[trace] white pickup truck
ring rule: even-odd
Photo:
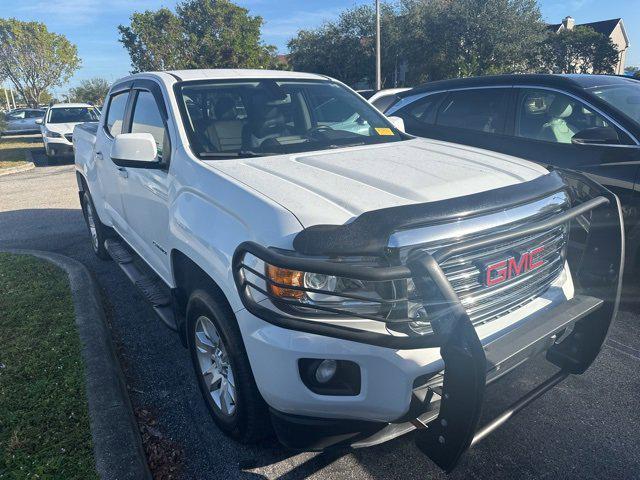
[[[469,147],[407,136],[397,119],[388,119],[342,83],[320,75],[266,70],[197,70],[137,74],[117,81],[111,89],[99,122],[76,126],[73,136],[80,199],[96,255],[114,259],[149,301],[162,322],[179,333],[192,358],[203,396],[217,425],[235,440],[253,442],[274,431],[285,445],[302,449],[373,445],[418,428],[416,445],[444,470],[452,470],[465,450],[570,374],[582,374],[597,356],[617,309],[624,252],[620,208],[615,196],[594,182],[571,172],[549,171],[530,162]],[[559,371],[483,427],[478,424],[485,390],[490,383],[541,352]]]

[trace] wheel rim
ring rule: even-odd
[[[99,248],[99,243],[96,225],[95,222],[93,210],[90,202],[86,200],[86,210],[87,222],[90,232],[92,240],[92,244],[96,252]]]
[[[229,417],[235,413],[236,407],[236,399],[235,376],[229,361],[227,350],[217,329],[211,320],[205,316],[201,316],[196,320],[195,335],[195,344],[201,376],[210,396],[222,415]]]

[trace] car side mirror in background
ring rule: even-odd
[[[111,159],[117,165],[122,167],[141,168],[161,168],[161,163],[158,157],[157,146],[154,137],[148,133],[124,133],[116,136],[112,145],[111,152]]]
[[[35,123],[39,125],[42,125],[43,123],[43,119],[41,118],[39,118],[35,120]]]
[[[571,140],[573,144],[584,145],[616,145],[620,144],[620,139],[615,129],[611,127],[595,127],[589,128],[580,131],[573,136]]]
[[[404,121],[402,118],[394,116],[393,116],[386,117],[398,131],[399,130],[404,133],[405,133],[405,128]]]

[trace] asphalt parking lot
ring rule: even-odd
[[[187,352],[181,345],[177,335],[164,327],[114,264],[93,257],[79,207],[73,165],[48,166],[38,157],[38,167],[29,172],[0,177],[0,246],[46,250],[68,255],[84,263],[95,275],[103,291],[111,329],[128,382],[133,406],[148,421],[145,431],[154,441],[155,455],[181,464],[180,477],[190,479],[243,478],[295,479],[300,478],[351,479],[434,478],[469,479],[558,478],[629,479],[640,478],[640,311],[636,288],[627,288],[624,304],[611,336],[597,361],[585,375],[569,378],[467,454],[456,471],[448,476],[441,472],[414,447],[411,434],[383,445],[351,452],[299,453],[286,450],[273,441],[250,447],[240,445],[224,437],[209,418],[196,384]],[[554,371],[541,360],[508,375],[490,390],[485,415],[489,418]]]

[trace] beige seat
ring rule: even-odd
[[[242,133],[245,122],[237,118],[235,110],[235,103],[232,97],[222,97],[216,103],[214,109],[216,119],[206,129],[205,134],[213,146],[220,152],[231,151],[239,151],[242,146]]]
[[[573,114],[573,107],[567,98],[563,96],[557,96],[549,107],[548,113],[551,118],[548,122],[543,125],[539,137],[540,139],[559,143],[570,143],[573,136],[577,133],[578,129],[571,125],[565,120]]]

